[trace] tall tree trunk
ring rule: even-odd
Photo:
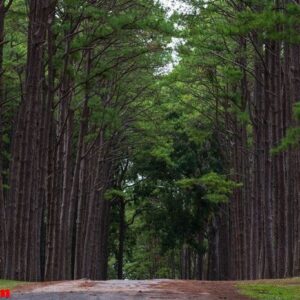
[[[75,260],[77,248],[77,241],[80,231],[82,207],[82,191],[80,194],[80,190],[82,190],[84,172],[85,164],[84,152],[85,148],[85,144],[84,139],[88,132],[89,113],[90,114],[88,105],[90,97],[90,90],[89,79],[91,68],[91,50],[88,50],[86,54],[86,73],[85,96],[84,103],[81,118],[78,142],[77,146],[77,150],[73,180],[73,183],[71,191],[71,200],[70,202],[71,206],[69,211],[68,222],[68,229],[70,233],[71,239],[69,237],[68,254],[71,259],[70,263],[71,263],[73,267],[72,274],[73,278],[77,278],[78,274],[77,265]]]
[[[4,4],[4,0],[0,0],[0,233],[1,237],[0,246],[0,277],[3,278],[5,269],[5,252],[7,241],[7,235],[5,207],[5,203],[3,185],[3,180],[2,176],[3,172],[3,163],[2,159],[3,155],[3,144],[4,116],[4,100],[5,102],[4,95],[4,78],[3,59],[4,41],[5,43],[4,34],[4,22],[5,18],[6,10],[7,9]]]
[[[123,278],[123,262],[124,252],[125,234],[126,228],[125,213],[125,209],[126,205],[124,199],[122,198],[120,199],[119,200],[119,236],[118,240],[119,242],[118,246],[117,263],[117,273],[118,279],[122,280]]]
[[[41,211],[43,204],[39,199],[39,190],[38,183],[44,183],[45,179],[39,169],[38,163],[40,159],[39,142],[41,138],[40,133],[45,134],[42,128],[41,120],[44,97],[43,89],[44,69],[43,63],[46,38],[47,24],[49,15],[54,8],[55,2],[51,0],[42,1],[32,0],[29,3],[28,52],[27,57],[25,91],[24,100],[21,104],[19,111],[16,128],[13,138],[12,163],[10,170],[11,175],[10,186],[10,200],[12,208],[8,216],[10,219],[10,234],[11,240],[7,248],[6,258],[7,260],[6,277],[14,279],[36,281],[41,279],[40,250],[40,239],[39,230],[42,223],[41,217],[42,217]]]

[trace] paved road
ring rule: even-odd
[[[233,283],[227,282],[182,281],[162,280],[140,281],[100,281],[78,280],[76,281],[70,281],[54,283],[33,284],[20,289],[12,293],[11,299],[22,300],[125,300],[135,299],[145,300],[156,299],[187,300],[191,299],[206,300],[246,300],[247,298],[239,295],[234,287]]]

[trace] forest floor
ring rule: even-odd
[[[190,299],[207,300],[244,300],[250,299],[239,294],[236,287],[236,283],[232,282],[217,282],[195,281],[160,280],[140,281],[120,281],[114,280],[105,282],[101,281],[78,280],[72,281],[43,283],[26,285],[19,287],[13,291],[11,299],[28,300],[59,300],[111,300],[136,299],[144,300],[149,299],[161,299],[184,300]]]

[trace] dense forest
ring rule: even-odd
[[[190,0],[174,1],[136,0],[0,0],[0,278],[32,281],[81,279],[141,279],[164,278],[226,280],[291,277],[300,275],[300,9],[300,0]]]

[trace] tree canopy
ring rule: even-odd
[[[62,280],[85,278],[103,280],[111,278],[132,279],[169,278],[225,280],[292,277],[300,275],[300,129],[299,82],[300,72],[300,0],[187,0],[175,1],[168,10],[165,1],[145,0],[42,0],[0,0],[0,235],[0,277],[27,281]]]

